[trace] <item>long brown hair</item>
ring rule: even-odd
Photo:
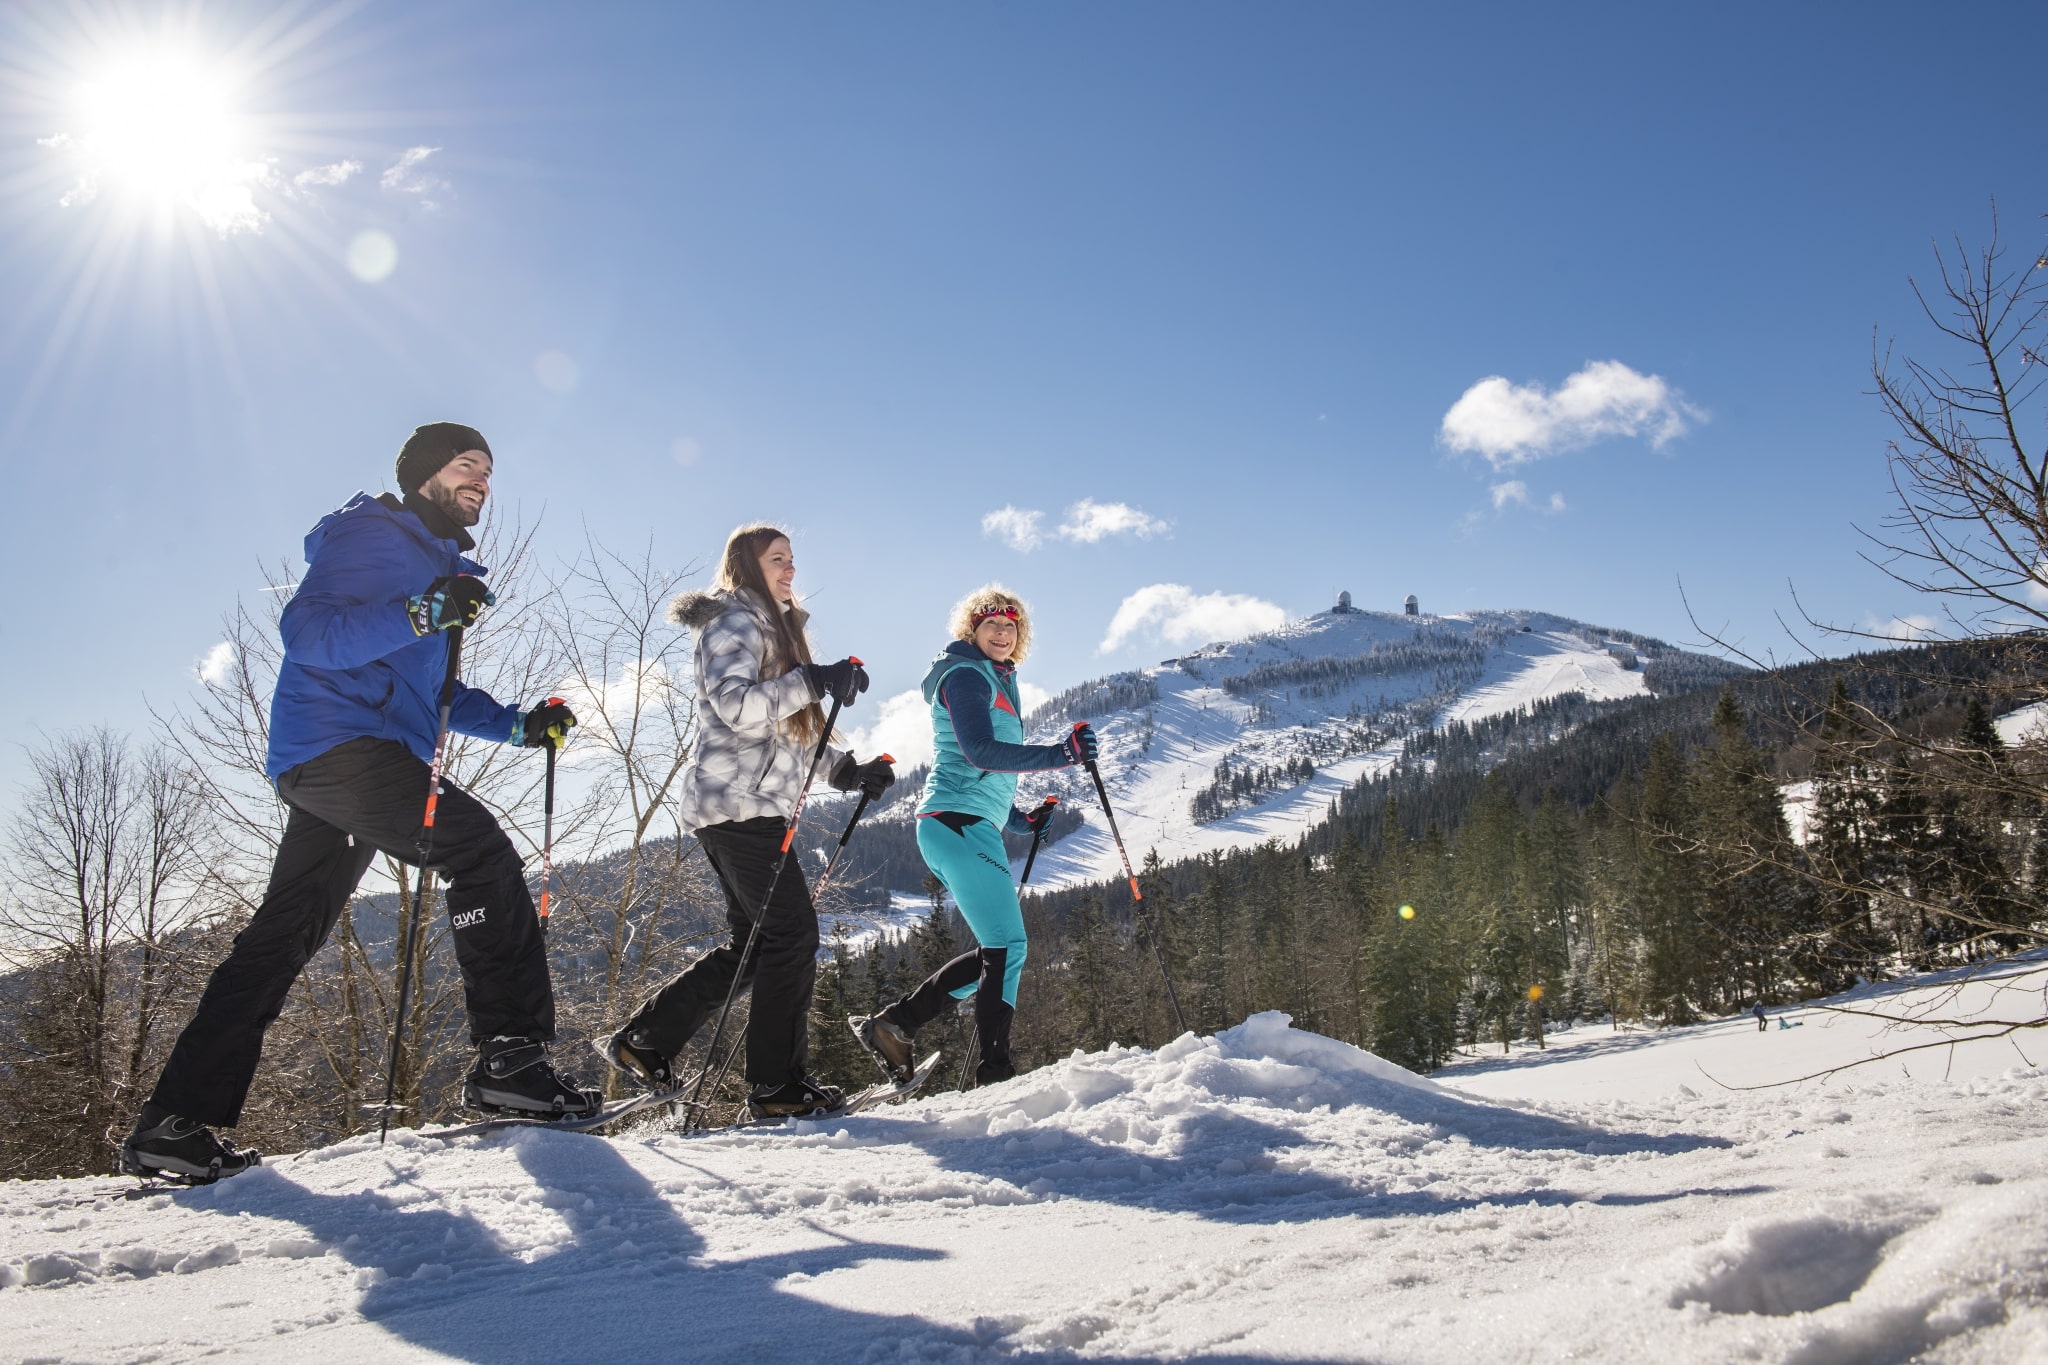
[[[729,593],[745,590],[756,596],[768,613],[770,622],[769,647],[761,665],[760,677],[765,680],[784,675],[798,665],[814,663],[795,601],[785,608],[776,599],[761,570],[760,559],[776,539],[790,539],[788,531],[772,523],[761,522],[740,526],[729,535],[714,582],[717,587]],[[824,731],[825,717],[821,704],[814,702],[783,722],[804,745],[814,743]]]

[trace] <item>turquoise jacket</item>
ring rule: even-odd
[[[918,808],[919,816],[948,811],[977,816],[1016,833],[1030,829],[1014,806],[1018,773],[1068,767],[1072,761],[1064,745],[1026,745],[1014,666],[992,662],[970,641],[954,641],[933,661],[920,689],[932,712],[935,754]]]

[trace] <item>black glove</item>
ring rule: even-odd
[[[566,741],[568,730],[578,723],[568,704],[558,698],[550,698],[532,709],[520,713],[510,742],[515,746],[560,748]]]
[[[1025,815],[1025,820],[1031,827],[1033,834],[1037,834],[1048,825],[1058,808],[1059,800],[1058,796],[1048,796],[1040,805]]]
[[[408,599],[407,611],[416,634],[423,636],[458,625],[465,627],[473,625],[483,609],[495,603],[495,597],[479,578],[469,575],[439,577],[425,592]]]
[[[1098,758],[1099,746],[1094,732],[1087,722],[1079,722],[1074,725],[1059,747],[1066,751],[1068,764],[1081,764],[1094,762]]]
[[[868,689],[869,679],[859,660],[850,657],[838,662],[824,665],[814,664],[802,665],[806,678],[823,699],[836,700],[842,707],[853,705],[857,696]]]
[[[879,798],[895,781],[892,756],[884,754],[864,764],[858,763],[850,753],[840,759],[828,779],[837,790],[849,792],[858,790],[870,801]]]

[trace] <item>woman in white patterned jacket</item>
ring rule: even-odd
[[[807,1073],[808,1023],[819,943],[817,918],[799,862],[792,856],[776,879],[771,872],[824,730],[827,698],[850,706],[869,681],[855,660],[814,664],[793,589],[795,561],[788,533],[770,524],[739,527],[728,539],[713,591],[683,593],[670,605],[670,619],[694,631],[698,735],[677,795],[683,827],[695,833],[725,892],[732,939],[699,959],[647,1001],[610,1040],[605,1050],[612,1063],[642,1084],[673,1084],[675,1059],[725,1000],[744,955],[753,996],[746,1038],[745,1078],[750,1084],[749,1106],[758,1117],[798,1115],[830,1108],[842,1098],[838,1089],[820,1084]],[[895,778],[888,762],[863,763],[828,742],[820,769],[838,789],[879,795]],[[746,951],[749,934],[759,934],[750,956]]]

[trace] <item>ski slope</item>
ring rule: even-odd
[[[1589,640],[1585,624],[1530,611],[1411,617],[1356,611],[1313,615],[1249,640],[1215,646],[1142,672],[1158,686],[1157,702],[1096,720],[1105,756],[1100,766],[1133,864],[1155,848],[1164,861],[1298,837],[1321,818],[1346,788],[1393,765],[1407,737],[1432,723],[1469,723],[1574,691],[1594,700],[1618,700],[1645,694],[1644,676]],[[1234,697],[1223,684],[1265,666],[1361,658],[1378,646],[1400,646],[1425,633],[1483,645],[1486,655],[1478,677],[1443,694],[1430,670],[1363,677],[1313,696],[1308,689],[1281,686]],[[1027,775],[1019,791],[1026,805],[1048,790],[1084,810],[1087,825],[1040,853],[1033,884],[1050,889],[1120,875],[1121,862],[1085,775]],[[1277,791],[1213,823],[1196,824],[1190,803],[1226,758],[1239,765],[1277,765],[1307,757],[1317,767],[1312,780]],[[1326,750],[1377,716],[1378,743],[1334,758]],[[1044,743],[1066,727],[1060,723],[1032,737]]]
[[[1216,1037],[1074,1057],[986,1091],[937,1095],[855,1120],[686,1138],[651,1132],[611,1140],[534,1131],[448,1141],[407,1131],[290,1157],[208,1189],[125,1198],[133,1183],[114,1179],[0,1184],[0,1336],[7,1359],[58,1361],[707,1361],[1320,1360],[1347,1361],[2003,1362],[2048,1359],[2048,1089],[2044,1040],[1956,1042],[1956,1030],[1857,1015],[2038,1018],[2048,965],[2035,961],[1968,982],[1930,980],[1790,1010],[1764,1034],[1747,1017],[1661,1033],[1573,1029],[1540,1051],[1468,1058],[1427,1080],[1263,1014]],[[1793,1079],[1920,1043],[1934,1047],[1802,1083]]]

